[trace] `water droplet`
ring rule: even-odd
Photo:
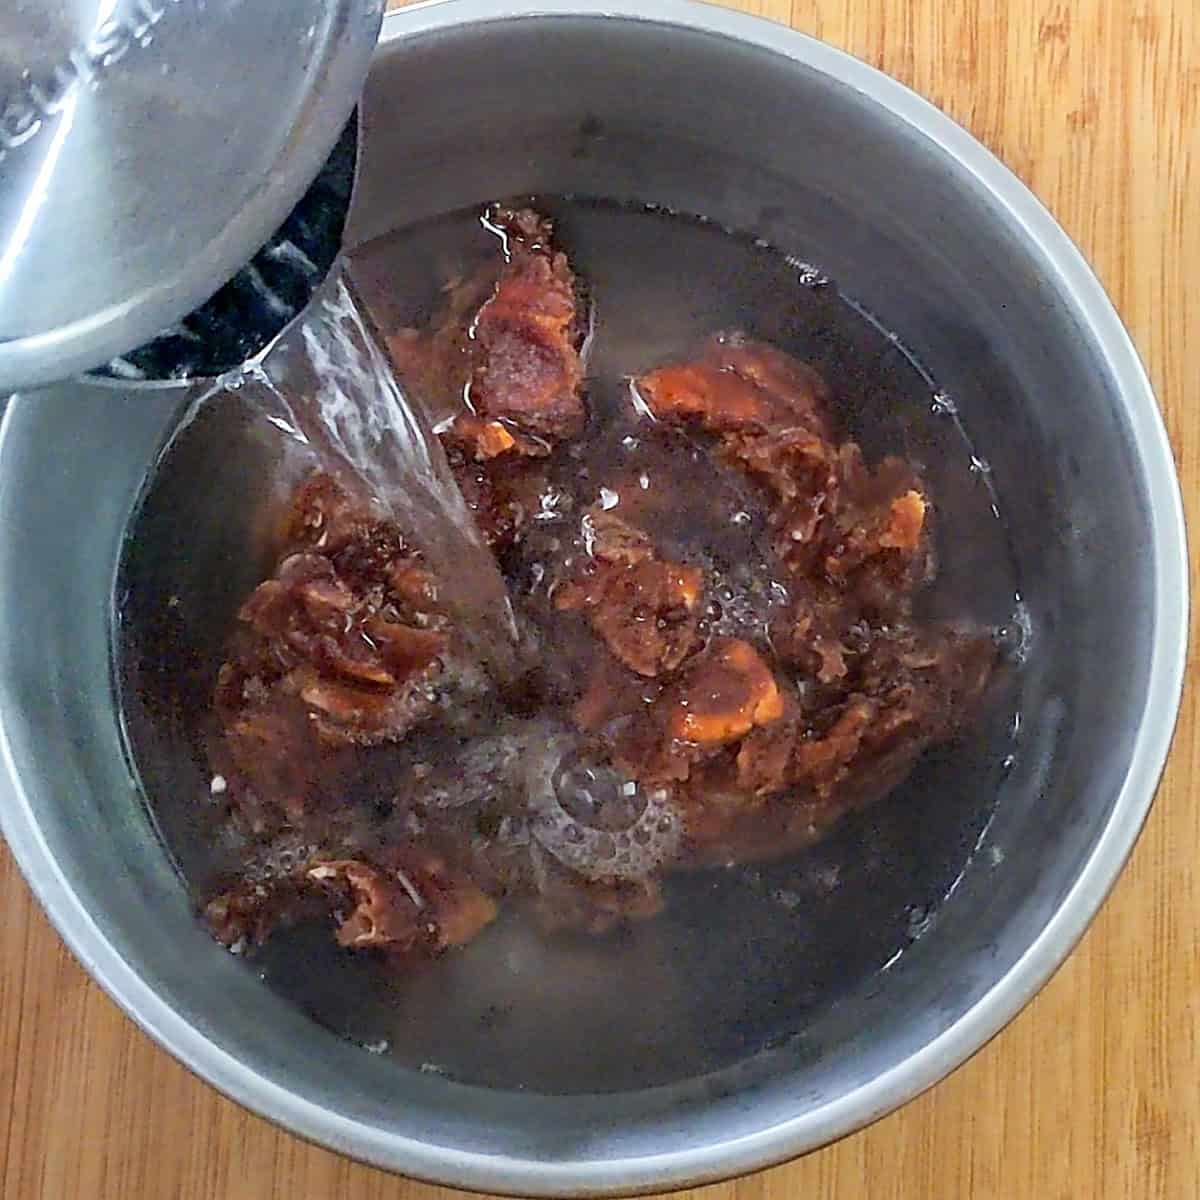
[[[906,934],[909,939],[914,941],[927,932],[933,922],[934,910],[927,909],[923,906],[914,906],[909,912]]]
[[[797,279],[801,286],[810,289],[816,289],[827,286],[831,283],[830,277],[818,267],[801,259],[794,255],[785,255],[785,261],[797,274]]]
[[[590,516],[586,514],[581,518],[580,529],[580,534],[583,544],[585,552],[590,556],[594,554],[595,542],[595,528]]]
[[[642,418],[657,422],[653,412],[641,394],[634,380],[630,379],[628,384],[631,401],[636,413]]]
[[[1027,660],[1033,635],[1031,618],[1027,606],[1019,602],[1009,621],[993,630],[993,642],[1004,659],[1014,665],[1020,666]],[[1019,727],[1018,723],[1014,728],[1014,735]]]

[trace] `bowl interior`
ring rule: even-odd
[[[337,950],[324,923],[278,932],[257,960],[269,983],[329,1027],[414,1069],[433,1067],[462,1082],[563,1094],[659,1086],[733,1065],[802,1031],[927,931],[983,834],[1011,754],[1020,668],[1009,661],[992,690],[985,720],[955,744],[931,753],[887,802],[854,814],[818,847],[777,861],[668,877],[665,915],[605,938],[537,936],[520,916],[508,913],[468,950],[391,986],[369,960]],[[993,515],[994,493],[958,425],[931,402],[932,385],[886,334],[859,316],[831,284],[804,289],[786,258],[699,222],[617,206],[542,198],[594,304],[590,396],[594,408],[619,400],[619,380],[685,349],[714,330],[753,318],[752,332],[820,364],[837,388],[838,410],[873,459],[888,448],[921,457],[936,505],[942,565],[935,585],[920,594],[923,612],[993,629],[1011,620],[1018,586],[1004,522]],[[309,461],[247,410],[254,384],[215,396],[170,442],[130,526],[119,576],[118,679],[131,752],[170,851],[203,904],[234,867],[208,787],[209,710],[224,646],[244,596],[274,564],[264,558],[260,532],[278,512],[276,497]],[[495,245],[473,209],[431,226],[425,222],[351,257],[361,294],[386,300],[373,308],[428,309],[447,277],[459,276],[463,241]]]
[[[1022,723],[1015,764],[998,770],[995,729],[925,768],[914,782],[922,824],[897,832],[881,809],[838,852],[895,834],[936,891],[936,858],[989,823],[979,851],[928,929],[889,969],[805,1006],[814,963],[785,925],[758,942],[736,943],[738,896],[721,936],[664,925],[617,949],[624,967],[594,949],[558,973],[515,931],[499,949],[514,964],[511,1027],[499,1037],[483,1023],[465,1060],[479,1069],[468,1083],[373,1055],[319,1027],[206,938],[140,799],[138,776],[127,761],[111,679],[113,585],[123,538],[148,473],[173,434],[175,463],[145,501],[118,597],[148,653],[138,768],[149,789],[180,777],[189,711],[206,697],[180,689],[186,666],[213,652],[222,621],[261,565],[244,551],[262,542],[253,517],[279,447],[233,405],[214,406],[180,434],[181,391],[66,384],[8,404],[0,450],[0,615],[22,635],[0,644],[0,709],[12,774],[56,868],[34,885],[72,892],[116,958],[90,964],[115,987],[127,971],[150,991],[123,997],[158,1034],[213,1081],[306,1133],[386,1164],[455,1182],[526,1191],[650,1187],[744,1166],[816,1144],[878,1114],[898,1097],[883,1081],[923,1054],[926,1083],[975,1046],[935,1047],[1029,951],[1078,879],[1118,803],[1146,706],[1155,629],[1155,543],[1142,454],[1108,357],[1052,259],[975,175],[932,139],[847,80],[845,61],[797,38],[785,43],[810,61],[668,22],[550,15],[464,24],[424,8],[386,31],[364,100],[360,182],[350,221],[352,243],[502,194],[569,192],[668,205],[759,235],[824,269],[918,353],[987,457],[1034,636],[1011,703]],[[473,985],[446,974],[414,1004],[414,1055],[427,1038],[432,1064],[456,1053],[426,1016]],[[538,1026],[565,1007],[579,1016],[574,1038],[545,1041]],[[573,1087],[566,1064],[615,1063]],[[521,1089],[518,1066],[545,1062],[542,1086]],[[530,1013],[522,974],[545,983]]]

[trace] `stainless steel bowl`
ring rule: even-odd
[[[527,1194],[581,1195],[667,1188],[743,1172],[811,1149],[879,1117],[943,1076],[995,1034],[1046,981],[1090,921],[1122,866],[1150,805],[1175,722],[1184,665],[1187,597],[1183,519],[1173,464],[1153,395],[1125,331],[1083,259],[1030,192],[963,130],[895,82],[820,43],[744,16],[669,0],[467,0],[408,9],[388,17],[365,98],[361,171],[352,239],[505,193],[570,191],[656,202],[707,215],[816,260],[922,355],[990,459],[1036,634],[1019,697],[1027,733],[1018,765],[1001,781],[986,841],[932,927],[886,972],[855,988],[806,1026],[730,1065],[652,1086],[583,1095],[464,1084],[373,1056],[317,1027],[207,940],[156,837],[126,759],[111,677],[113,587],[121,538],[146,475],[178,418],[179,392],[63,385],[10,401],[0,431],[0,665],[0,812],[6,837],[52,919],[89,971],[152,1036],[217,1088],[302,1135],[383,1166],[449,1184]],[[215,453],[195,456],[177,491],[180,516],[146,528],[160,587],[174,570],[198,608],[217,595],[242,530],[222,531],[212,519],[231,489],[251,489],[267,453],[251,432],[227,420]],[[616,1035],[631,1000],[613,1007]],[[596,1053],[620,1052],[619,1035]]]

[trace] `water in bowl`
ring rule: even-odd
[[[960,879],[989,820],[995,788],[1014,750],[1011,690],[1001,691],[984,723],[961,743],[929,755],[897,792],[868,811],[852,814],[823,843],[781,862],[677,875],[669,880],[666,914],[602,939],[546,939],[519,921],[502,919],[478,942],[397,986],[365,960],[336,950],[325,928],[303,926],[271,942],[257,964],[265,980],[327,1027],[405,1066],[491,1087],[580,1092],[642,1087],[705,1074],[801,1033],[814,1015],[871,981],[918,936],[930,936],[940,907]],[[628,376],[682,352],[715,329],[740,328],[815,364],[833,386],[840,420],[871,458],[897,452],[919,464],[937,504],[940,575],[923,601],[930,614],[1019,631],[1018,586],[998,498],[954,406],[905,347],[819,270],[762,243],[688,216],[573,197],[539,197],[588,292],[595,319],[587,367],[591,410],[609,414],[628,402]],[[121,570],[122,699],[134,758],[164,837],[189,885],[202,894],[220,855],[219,832],[206,816],[210,782],[202,750],[206,709],[223,638],[248,587],[263,576],[261,514],[275,495],[262,480],[295,478],[280,438],[233,393],[224,392],[179,432],[159,464],[130,530]],[[355,295],[383,330],[428,321],[445,283],[495,251],[494,237],[471,209],[395,233],[355,251],[348,267]],[[183,522],[206,549],[201,561],[166,560],[154,549]],[[600,477],[620,447],[600,438],[574,467]],[[669,535],[686,542],[690,529],[684,504]],[[750,535],[734,523],[727,558]],[[357,421],[360,389],[342,389]],[[679,464],[659,463],[665,485]]]

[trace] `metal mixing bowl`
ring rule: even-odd
[[[363,105],[364,138],[351,241],[501,194],[578,192],[666,204],[754,232],[822,266],[921,355],[990,459],[1035,633],[1018,700],[1026,731],[1017,763],[1002,779],[959,760],[957,790],[992,789],[997,805],[984,842],[932,927],[885,972],[858,984],[788,1037],[748,1041],[745,1057],[648,1085],[586,1094],[462,1083],[373,1055],[323,1030],[208,940],[147,815],[126,751],[113,684],[113,594],[123,534],[147,475],[179,417],[178,390],[71,384],[11,399],[0,427],[0,674],[0,808],[5,836],[47,911],[87,969],[155,1039],[225,1093],[303,1135],[388,1168],[456,1185],[529,1194],[578,1195],[660,1189],[742,1172],[803,1152],[879,1117],[946,1074],[1002,1027],[1050,976],[1086,927],[1120,870],[1150,805],[1176,718],[1184,662],[1187,600],[1183,520],[1173,464],[1153,395],[1124,329],[1079,253],[1026,189],[967,133],[901,86],[820,43],[747,17],[666,0],[463,1],[408,9],[388,17]],[[146,589],[178,580],[185,608],[228,605],[248,527],[212,519],[254,488],[268,452],[243,422],[216,414],[219,435],[172,477],[177,514],[138,526]],[[637,992],[626,993],[596,1054],[618,1054]],[[727,984],[719,975],[696,985],[715,998]],[[764,1020],[749,995],[746,1025]]]

